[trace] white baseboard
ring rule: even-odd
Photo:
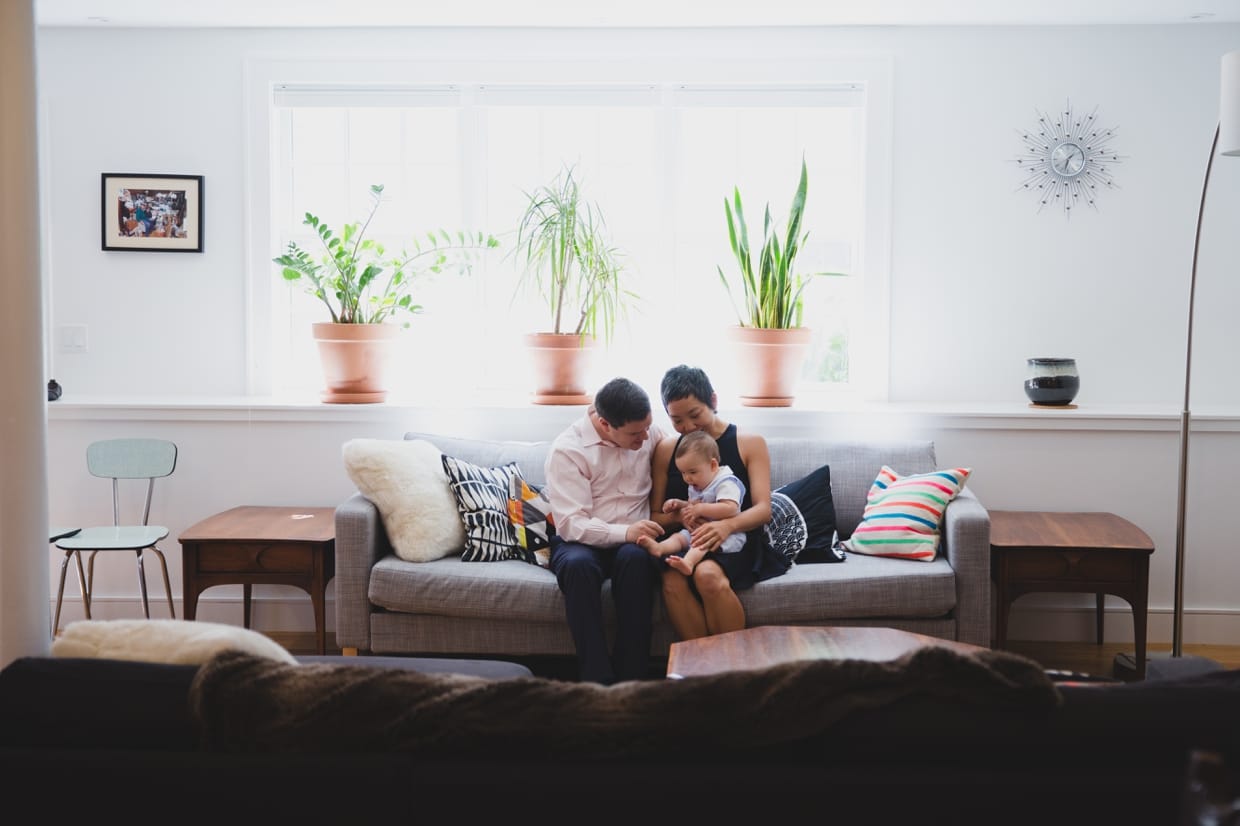
[[[1062,642],[1095,642],[1095,620],[1092,606],[1053,603],[1023,606],[1018,602],[1011,611],[1008,628],[1008,639]],[[287,597],[255,597],[252,601],[251,626],[264,631],[313,633],[313,608],[308,599],[294,594]],[[1190,610],[1185,613],[1184,642],[1191,644],[1234,644],[1240,637],[1240,610]],[[198,602],[197,619],[241,626],[244,606],[240,597],[210,598],[204,595]],[[1133,642],[1132,613],[1125,605],[1107,606],[1104,612],[1104,639],[1111,642]],[[141,601],[130,597],[99,598],[91,605],[94,619],[138,618],[142,616]],[[1172,639],[1172,618],[1170,609],[1149,609],[1147,623],[1147,643],[1170,644]],[[85,618],[80,598],[65,596],[60,626]],[[149,599],[152,618],[167,618],[167,601],[153,595]],[[335,632],[335,600],[328,599],[325,610],[326,631]],[[173,598],[178,618],[183,617],[183,607],[179,598]],[[54,611],[54,597],[49,606]]]

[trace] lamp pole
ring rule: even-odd
[[[1220,115],[1208,157],[1197,217],[1189,289],[1183,404],[1180,417],[1179,460],[1175,543],[1172,648],[1170,656],[1154,655],[1148,658],[1146,670],[1147,679],[1163,679],[1221,670],[1221,665],[1208,658],[1183,654],[1184,597],[1189,439],[1191,418],[1190,396],[1195,298],[1199,255],[1204,214],[1214,158],[1219,152],[1220,138],[1223,144],[1222,154],[1231,156],[1240,155],[1240,50],[1224,54],[1221,64],[1220,87]],[[1127,676],[1136,674],[1135,654],[1121,653],[1115,657],[1114,668],[1117,675]]]

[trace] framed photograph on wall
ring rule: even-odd
[[[203,252],[203,177],[191,175],[149,175],[129,173],[102,173],[102,250],[110,251]]]

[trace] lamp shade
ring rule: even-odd
[[[1223,56],[1221,64],[1219,142],[1219,152],[1224,155],[1233,156],[1240,156],[1240,51],[1232,51]]]

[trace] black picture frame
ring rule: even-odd
[[[102,173],[101,178],[101,246],[104,251],[169,252],[190,252],[199,253],[203,251],[203,175],[119,173]]]

